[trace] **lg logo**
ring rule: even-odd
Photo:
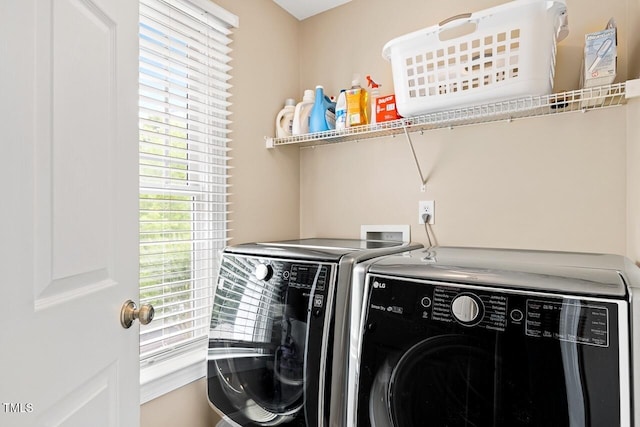
[[[374,281],[373,284],[374,289],[384,289],[386,288],[386,284],[385,283],[381,283],[377,281]]]

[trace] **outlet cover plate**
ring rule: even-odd
[[[427,200],[425,201],[419,201],[418,220],[418,224],[424,224],[425,222],[423,219],[423,214],[430,214],[428,224],[433,225],[435,222],[435,200]]]

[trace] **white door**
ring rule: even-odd
[[[120,307],[126,299],[138,300],[137,198],[137,30],[138,2],[131,0],[0,0],[0,305],[0,426],[131,427],[139,425],[138,321],[130,330],[120,326]]]

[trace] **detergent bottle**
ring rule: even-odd
[[[337,99],[335,110],[335,130],[344,130],[346,127],[346,118],[347,112],[346,97],[346,93],[345,89],[342,89]]]
[[[333,119],[333,123],[331,123],[331,116],[335,114],[335,105],[324,93],[324,87],[318,84],[315,89],[315,100],[311,112],[309,122],[309,132],[312,133],[326,131],[332,129],[335,125],[335,116]],[[332,113],[331,109],[334,110]]]
[[[368,124],[367,110],[368,108],[368,94],[366,90],[360,86],[359,78],[355,78],[352,82],[352,87],[346,91],[347,115],[347,127],[359,126]]]
[[[293,98],[286,99],[284,108],[279,112],[276,118],[276,138],[282,138],[287,137],[292,135],[293,119],[294,118],[295,106],[296,104]]]
[[[293,122],[292,135],[299,135],[309,133],[309,120],[314,101],[314,94],[313,90],[305,90],[302,101],[297,104],[295,108]]]

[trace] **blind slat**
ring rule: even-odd
[[[143,281],[150,283],[150,284],[143,287],[143,293],[141,290],[141,301],[146,300],[144,299],[150,300],[156,297],[149,296],[150,294],[160,290],[166,291],[166,289],[171,289],[178,286],[181,286],[181,284],[174,281],[170,283],[155,284],[154,282],[161,278],[166,277],[171,277],[176,276],[181,273],[184,273],[179,271],[171,274],[167,273],[159,273],[153,276],[145,277]],[[200,277],[200,281],[203,278],[211,279],[212,277],[205,275]],[[194,271],[201,273],[208,270],[206,269],[203,269]],[[210,258],[209,261],[215,261]],[[152,271],[148,265],[147,268]],[[164,295],[167,296],[166,292]]]
[[[220,152],[225,153],[229,152],[231,149],[225,145],[221,145],[229,141],[227,138],[210,138],[211,142],[202,143],[184,138],[170,136],[164,135],[161,142],[150,141],[151,138],[158,138],[158,133],[148,131],[145,129],[141,129],[139,134],[149,139],[141,138],[141,145],[144,147],[165,147],[172,147],[178,150],[182,150],[183,149],[176,145],[179,141],[181,145],[188,144],[189,149],[199,153],[216,153]],[[220,144],[211,145],[216,141],[220,143]]]
[[[208,133],[192,129],[187,129],[158,121],[140,117],[141,124],[151,127],[146,129],[149,132],[155,133],[159,136],[166,136],[164,135],[175,136],[179,135],[183,138],[189,139],[197,136],[205,138],[213,135]],[[218,132],[224,134],[230,133],[230,130],[225,128],[221,125],[216,124],[209,126],[208,132],[213,133]],[[143,125],[142,129],[145,129]]]
[[[189,69],[181,64],[170,61],[146,51],[143,45],[140,51],[140,59],[141,67],[139,71],[142,76],[164,79],[171,78],[171,81],[176,83],[180,87],[184,88],[187,82],[196,87],[205,87],[209,90],[202,92],[211,93],[218,97],[231,96],[226,91],[234,86],[227,82],[230,78],[229,74],[221,74],[225,79],[216,79],[215,76],[209,76],[209,69],[203,68]],[[186,74],[190,76],[188,80],[183,79]],[[174,75],[166,76],[167,72],[172,72]]]
[[[176,172],[182,172],[191,176],[189,178],[203,174],[207,177],[212,174],[206,169],[216,161],[225,161],[229,159],[225,156],[220,156],[197,153],[197,159],[192,157],[182,158],[176,155],[180,153],[174,152],[169,146],[166,150],[173,153],[159,154],[151,152],[141,152],[140,159],[140,165],[145,167],[145,169],[154,169],[161,172],[171,171]],[[160,163],[164,163],[170,166],[154,166]]]
[[[145,300],[152,302],[164,299],[169,301],[157,304],[156,313],[159,315],[153,319],[159,320],[186,315],[190,315],[196,309],[191,306],[195,306],[198,302],[210,298],[206,294],[206,290],[203,286],[200,293],[206,296],[192,297],[186,300],[184,299],[171,299],[179,295],[177,294],[168,296],[156,297],[150,297]],[[151,329],[155,328],[152,324]],[[190,306],[189,308],[185,308],[186,306]],[[164,322],[157,322],[160,324]],[[189,316],[185,316],[186,319]]]
[[[185,69],[179,64],[172,63],[161,58],[150,55],[142,48],[140,54],[141,67],[139,71],[140,78],[151,81],[161,81],[165,82],[170,81],[175,84],[175,88],[185,88],[187,82],[182,76],[189,72],[190,77],[188,82],[191,86],[199,88],[202,93],[210,94],[218,98],[222,98],[232,96],[227,92],[233,85],[224,80],[217,80],[198,70],[189,70]],[[174,74],[170,76],[165,75],[170,69]],[[171,80],[166,79],[171,78]]]
[[[141,39],[139,43],[143,59],[149,59],[141,62],[147,63],[164,65],[171,68],[176,73],[172,78],[185,80],[185,76],[189,73],[194,73],[188,80],[200,82],[209,78],[214,77],[218,80],[215,84],[225,84],[232,77],[226,72],[225,68],[230,68],[224,65],[220,65],[221,71],[215,68],[217,61],[210,60],[208,64],[203,58],[188,57],[186,52],[181,52],[169,46],[162,46],[145,39]]]
[[[171,0],[167,1],[161,0],[141,0],[140,5],[147,6],[152,10],[162,13],[165,17],[164,21],[175,22],[176,27],[183,26],[191,28],[195,31],[216,30],[209,36],[218,40],[226,40],[232,32],[228,25],[219,25],[215,20],[215,14],[209,14],[202,10],[196,10],[177,0]],[[214,22],[206,20],[210,16],[214,18]]]
[[[215,66],[228,70],[232,67],[227,65],[231,60],[230,56],[226,55],[232,50],[225,44],[221,43],[214,43],[199,34],[188,31],[182,32],[173,30],[170,26],[162,24],[159,17],[143,16],[143,18],[148,18],[141,21],[140,30],[141,37],[154,43],[161,45],[166,45],[182,47],[195,54],[206,62],[212,63],[215,62]]]
[[[140,4],[139,121],[140,232],[140,301],[154,303],[157,315],[150,326],[141,328],[140,347],[142,361],[168,357],[171,352],[207,338],[209,331],[210,304],[218,266],[218,255],[228,240],[229,152],[230,83],[231,30],[224,20],[212,17],[210,12],[196,11],[193,5],[179,0],[142,0]]]
[[[145,346],[173,338],[177,336],[184,335],[189,337],[190,340],[193,337],[192,332],[198,332],[202,327],[201,325],[196,327],[186,328],[181,329],[180,327],[183,323],[178,323],[172,328],[165,328],[161,330],[166,331],[172,330],[176,332],[167,333],[155,338],[146,338],[146,335],[151,335],[141,330],[141,339],[145,337],[144,344],[141,341],[141,347]],[[204,316],[194,318],[194,321],[200,320],[204,320],[205,316]],[[191,322],[184,322],[185,324]]]
[[[173,101],[172,107],[172,111],[181,111],[186,114],[183,118],[194,124],[205,124],[211,115],[215,115],[219,119],[224,120],[232,113],[226,110],[230,103],[224,106],[217,106],[204,104],[205,108],[204,111],[194,108],[195,105],[203,106],[203,104],[192,98],[184,97],[174,97],[170,99]],[[165,111],[166,107],[166,102],[170,100],[165,96],[161,100],[153,95],[158,95],[162,92],[155,88],[149,88],[151,93],[146,92],[141,86],[140,103],[140,111],[149,115],[159,115],[164,118],[168,116]],[[187,106],[175,105],[178,102]]]
[[[198,50],[205,52],[213,56],[227,56],[231,51],[229,45],[231,41],[230,37],[222,36],[215,40],[186,25],[174,25],[166,24],[167,15],[154,10],[140,3],[140,34],[145,37],[160,37],[173,38],[178,40],[183,39],[187,39],[192,46],[198,46]]]

